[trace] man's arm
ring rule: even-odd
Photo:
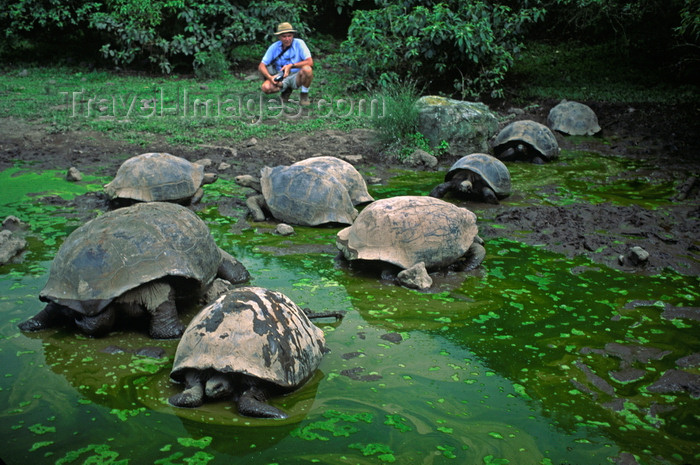
[[[281,68],[281,70],[284,74],[284,77],[287,77],[293,68],[301,69],[305,66],[313,67],[313,57],[309,57],[304,60],[286,65]]]
[[[274,76],[269,73],[267,67],[264,62],[260,62],[259,67],[258,65],[258,70],[263,76],[266,80],[273,80]]]

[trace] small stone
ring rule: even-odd
[[[211,159],[207,158],[203,158],[194,162],[194,164],[202,166],[206,168],[211,166],[213,163]]]
[[[294,234],[295,231],[293,227],[287,224],[283,223],[279,223],[275,229],[275,233],[280,235],[283,236],[288,236]]]
[[[17,236],[10,230],[2,230],[0,233],[0,266],[10,262],[20,256],[27,246],[27,242],[22,238]]]
[[[81,181],[83,176],[81,172],[76,168],[75,167],[71,167],[68,171],[66,177],[67,180],[71,182],[76,182]]]
[[[397,278],[403,286],[414,289],[426,289],[432,286],[433,282],[427,272],[424,262],[420,262],[415,265],[398,273]]]
[[[339,155],[339,158],[343,159],[348,162],[354,165],[362,162],[364,156],[360,155]]]
[[[437,158],[425,151],[420,149],[416,149],[406,160],[407,163],[415,166],[422,165],[431,168],[437,167],[438,162]]]
[[[146,357],[157,359],[161,359],[166,356],[166,352],[163,348],[159,347],[151,346],[146,346],[139,349],[135,352],[136,355]]]
[[[28,228],[27,224],[23,222],[17,217],[13,215],[9,215],[3,220],[2,225],[2,229],[13,231],[25,230]]]
[[[619,256],[618,260],[621,266],[643,266],[648,262],[650,254],[645,250],[641,247],[637,246],[633,246],[624,254]]]
[[[231,166],[231,164],[224,162],[222,162],[218,165],[217,170],[220,171],[224,171],[228,170]]]

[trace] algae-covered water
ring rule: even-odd
[[[88,338],[69,328],[23,334],[15,326],[44,307],[37,297],[46,280],[51,259],[67,234],[79,225],[68,208],[32,201],[32,194],[73,196],[100,189],[106,178],[87,177],[80,183],[67,183],[60,172],[32,172],[19,167],[0,173],[0,218],[13,213],[31,226],[28,252],[23,263],[0,266],[0,415],[1,459],[11,464],[308,464],[606,464],[627,451],[642,464],[678,464],[699,462],[700,401],[683,391],[659,392],[653,384],[679,366],[676,361],[700,352],[699,322],[678,316],[673,309],[699,306],[698,279],[671,272],[648,276],[609,269],[580,257],[572,259],[509,239],[490,239],[483,267],[470,273],[438,276],[436,287],[425,293],[404,289],[365,273],[349,270],[336,259],[334,240],[337,229],[297,227],[294,237],[273,235],[274,224],[262,223],[234,234],[233,219],[220,216],[215,206],[197,212],[210,226],[217,243],[242,261],[252,275],[251,284],[275,289],[313,310],[347,310],[344,321],[321,321],[330,350],[315,377],[299,391],[271,402],[289,413],[288,421],[255,420],[238,416],[235,407],[225,401],[190,410],[171,407],[166,399],[180,389],[168,379],[177,340],[152,341],[141,331],[116,331],[101,339]],[[583,164],[572,154],[564,154],[562,161],[546,168],[513,164],[510,170],[517,187],[510,206],[544,201],[564,205],[573,201],[635,203],[651,208],[662,206],[673,185],[602,181],[598,173],[633,169],[626,160],[590,154]],[[384,186],[370,187],[376,198],[402,194],[424,194],[441,179],[442,174],[401,172]],[[217,195],[244,195],[233,183],[222,180],[208,187],[204,202],[214,205]],[[162,347],[167,357],[158,359],[135,353],[144,346]],[[555,178],[558,192],[540,190]],[[121,346],[122,353],[104,353],[108,346]],[[483,222],[491,215],[476,210]],[[197,308],[182,317],[187,322]]]

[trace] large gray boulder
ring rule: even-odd
[[[439,96],[423,96],[415,103],[419,110],[419,130],[428,140],[432,147],[438,146],[443,140],[448,142],[450,155],[460,156],[466,153],[489,152],[489,141],[498,131],[498,121],[496,116],[485,104],[478,102],[470,102],[451,99]]]

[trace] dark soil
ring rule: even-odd
[[[601,137],[588,138],[583,142],[557,135],[561,147],[650,160],[656,168],[647,173],[632,173],[628,176],[643,176],[649,179],[674,180],[680,190],[671,208],[651,210],[633,206],[595,205],[583,204],[566,206],[509,207],[506,199],[500,207],[494,218],[503,228],[483,227],[481,233],[488,246],[488,237],[511,236],[514,231],[533,231],[518,239],[533,244],[543,244],[551,250],[569,255],[585,254],[595,262],[636,272],[655,273],[667,267],[688,275],[700,276],[700,126],[700,109],[693,105],[629,105],[585,102],[597,113],[603,132]],[[115,141],[104,134],[91,132],[51,133],[47,127],[11,118],[1,118],[0,123],[0,169],[5,169],[19,161],[27,163],[27,168],[67,170],[74,166],[83,173],[112,176],[126,158],[144,152],[168,152],[192,160],[207,158],[213,161],[208,170],[230,179],[240,174],[257,174],[262,166],[287,164],[319,154],[332,154],[353,162],[361,172],[370,167],[373,175],[386,180],[398,163],[382,155],[370,130],[338,131],[320,131],[308,134],[280,136],[231,144],[210,145],[194,149],[170,145],[156,139],[146,147]],[[491,104],[491,108],[503,116],[511,114],[513,119],[530,119],[545,123],[548,110],[558,101],[542,101],[532,109],[525,111],[515,109],[506,103]],[[70,201],[76,210],[76,216],[86,221],[95,215],[95,209],[107,209],[106,198],[98,194],[89,194]],[[641,266],[619,263],[618,256],[626,253],[631,246],[640,246],[650,253],[649,262]],[[224,199],[218,208],[222,214],[241,215],[242,202],[237,199]],[[438,169],[444,170],[457,159],[441,158]],[[227,169],[219,169],[222,162],[231,164]],[[45,201],[66,202],[53,197]],[[245,218],[240,218],[239,224],[245,224]]]

